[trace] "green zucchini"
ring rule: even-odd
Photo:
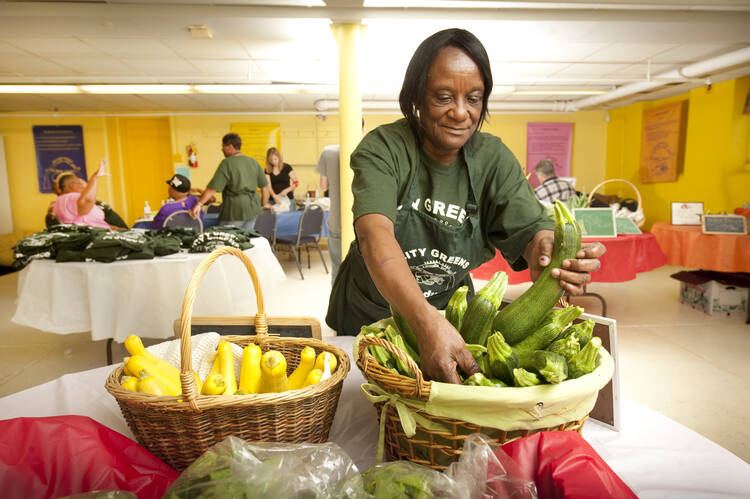
[[[367,349],[371,356],[382,366],[391,370],[395,373],[398,374],[395,364],[395,357],[386,349],[380,346],[375,345],[371,345],[367,347]],[[370,326],[363,326],[361,329],[361,333],[365,336],[384,337],[384,333],[381,329]]]
[[[583,348],[580,352],[573,357],[568,363],[569,378],[576,378],[592,372],[596,366],[596,361],[601,344],[601,339],[597,337],[593,337]]]
[[[522,368],[517,368],[513,370],[514,385],[518,387],[534,386],[540,384],[541,382],[537,376],[537,375],[532,372],[526,370]]]
[[[568,376],[568,371],[567,360],[562,355],[552,352],[544,350],[537,350],[530,352],[524,352],[518,356],[521,367],[525,369],[538,373],[549,383],[556,384],[565,380]]]
[[[411,357],[407,350],[407,348],[403,338],[396,329],[389,325],[385,328],[385,338],[399,348],[403,352]],[[397,369],[404,375],[410,377],[414,377],[414,374],[404,361],[400,358],[394,356]],[[413,356],[411,360],[415,360]]]
[[[487,348],[481,345],[467,344],[466,347],[472,355],[477,363],[481,371],[485,373],[489,374],[489,368],[487,356]]]
[[[582,308],[575,306],[571,306],[561,309],[556,309],[549,311],[540,327],[520,342],[512,347],[517,354],[523,351],[528,352],[536,350],[542,350],[548,347],[563,331],[568,324],[583,312]]]
[[[555,201],[555,226],[554,247],[550,262],[532,286],[518,298],[497,313],[493,322],[492,329],[501,332],[509,344],[513,345],[519,342],[537,329],[545,315],[559,300],[564,291],[560,286],[558,279],[551,276],[551,270],[555,268],[561,268],[563,260],[575,258],[581,246],[581,228],[562,202]]]
[[[445,310],[445,318],[453,325],[456,330],[460,330],[463,317],[467,309],[467,299],[466,297],[469,289],[468,286],[460,286],[454,293],[448,303]]]
[[[497,271],[490,280],[476,295],[468,305],[461,324],[460,333],[466,343],[485,345],[488,337],[491,333],[492,323],[498,308],[507,289],[508,281],[506,272]]]
[[[469,386],[481,386],[496,387],[498,386],[485,376],[481,373],[475,373],[466,379],[462,384]]]
[[[575,335],[578,339],[581,349],[592,337],[595,324],[593,320],[589,319],[572,325],[563,331],[559,338],[563,338],[570,335]]]
[[[574,332],[566,337],[560,337],[547,347],[547,350],[561,355],[569,360],[580,351],[581,347],[577,336]]]
[[[487,355],[489,366],[489,374],[492,376],[501,380],[505,383],[512,386],[514,384],[513,369],[519,367],[519,362],[517,357],[510,346],[505,341],[501,333],[496,332],[487,339]]]
[[[418,344],[417,339],[415,334],[412,330],[408,323],[396,310],[391,307],[392,316],[397,329],[401,334],[407,344],[411,347],[414,352],[418,352]]]

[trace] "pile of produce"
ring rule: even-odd
[[[560,309],[553,308],[563,293],[558,281],[550,275],[553,268],[560,268],[563,260],[574,258],[581,247],[581,229],[564,204],[558,201],[555,205],[555,227],[554,248],[550,264],[528,290],[506,307],[498,311],[508,284],[505,272],[497,272],[471,301],[467,303],[468,287],[461,287],[454,293],[445,310],[445,316],[460,333],[478,364],[482,372],[461,378],[466,385],[500,387],[522,387],[548,383],[554,384],[585,375],[595,370],[601,339],[592,337],[594,322],[589,320],[570,325],[584,311],[579,307],[571,306]],[[420,359],[416,337],[405,320],[393,309],[393,325],[384,327],[364,326],[360,334],[383,338],[395,345],[419,365]],[[398,374],[415,377],[405,362],[382,347],[371,345],[367,351],[382,365]]]
[[[218,343],[217,351],[208,353],[215,357],[210,371],[203,381],[194,371],[196,386],[199,393],[206,395],[243,395],[263,393],[275,393],[304,388],[315,384],[330,377],[337,367],[337,358],[329,352],[323,351],[316,355],[315,349],[307,345],[301,350],[298,365],[291,374],[287,376],[287,360],[281,352],[273,349],[263,353],[258,345],[252,344],[244,348],[242,352],[241,367],[237,376],[231,344],[223,340]],[[156,356],[147,350],[138,336],[132,335],[125,340],[125,346],[131,356],[123,359],[125,375],[121,379],[121,385],[130,390],[162,396],[176,396],[182,393],[179,369],[168,362]]]

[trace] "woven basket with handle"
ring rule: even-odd
[[[157,396],[128,390],[120,386],[123,367],[117,367],[106,380],[105,387],[116,399],[128,425],[139,443],[175,469],[183,470],[212,445],[231,435],[251,441],[297,442],[321,443],[327,441],[344,380],[350,368],[349,358],[342,349],[313,338],[284,338],[268,335],[268,327],[262,294],[255,269],[250,259],[240,250],[224,246],[212,252],[203,260],[193,274],[186,290],[181,315],[181,396]],[[287,360],[287,371],[290,375],[298,363],[301,350],[307,346],[313,347],[317,354],[325,350],[336,356],[338,366],[330,378],[302,389],[278,393],[227,396],[221,395],[209,396],[197,394],[193,373],[190,338],[192,309],[199,282],[212,263],[223,255],[232,255],[241,259],[252,279],[257,302],[255,321],[256,336],[222,336],[222,339],[244,347],[252,343],[258,344],[263,352],[273,349],[282,352]]]
[[[596,185],[592,190],[588,197],[587,206],[591,206],[592,201],[598,189],[609,183],[616,182],[622,182],[627,184],[631,187],[634,192],[636,196],[638,205],[636,213],[640,212],[640,215],[644,214],[642,206],[642,200],[641,195],[639,191],[634,184],[624,179],[610,179],[602,182]],[[642,227],[645,221],[645,217],[641,216],[635,222],[638,227]]]
[[[542,427],[531,429],[505,429],[484,427],[464,421],[434,415],[422,410],[414,409],[415,413],[424,418],[445,428],[445,430],[433,430],[417,424],[417,433],[411,437],[405,435],[398,412],[391,404],[386,408],[384,425],[385,429],[384,443],[386,460],[408,460],[441,471],[460,457],[466,436],[479,432],[489,437],[491,443],[500,445],[540,431],[576,431],[580,433],[588,416],[553,427]],[[412,359],[389,341],[378,337],[364,336],[359,340],[357,364],[366,379],[387,391],[405,397],[422,401],[429,401],[431,383],[424,380],[422,372]],[[400,375],[381,365],[368,353],[367,346],[381,346],[405,362],[411,371],[415,374],[415,378]],[[379,419],[383,408],[383,402],[375,404]]]

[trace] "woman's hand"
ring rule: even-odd
[[[601,264],[598,258],[605,253],[606,249],[604,245],[598,242],[584,243],[574,259],[563,260],[561,268],[551,269],[551,276],[560,280],[560,285],[568,295],[578,295],[584,292],[584,287],[591,279],[590,273],[600,269]],[[528,262],[532,281],[536,280],[544,269],[549,265],[554,246],[554,232],[550,230],[543,230],[536,233],[523,255]]]
[[[456,370],[459,369],[467,376],[480,371],[479,367],[471,354],[467,349],[464,341],[458,332],[442,315],[436,311],[426,324],[419,327],[420,331],[416,333],[421,360],[420,365],[424,375],[429,379],[445,382],[458,384],[462,383]]]

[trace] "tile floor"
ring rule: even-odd
[[[709,316],[678,303],[679,283],[668,276],[682,268],[665,266],[626,283],[590,285],[589,290],[606,296],[609,314],[618,324],[620,377],[623,395],[660,412],[725,447],[750,463],[750,416],[747,408],[750,403],[750,364],[747,360],[750,350],[750,325],[745,324],[745,316]],[[105,341],[92,342],[88,333],[58,335],[16,325],[10,321],[15,308],[17,274],[0,276],[0,397],[70,373],[105,365]],[[324,335],[334,334],[323,322],[330,288],[330,274],[325,274],[318,255],[313,254],[311,269],[304,268],[305,279],[301,280],[293,261],[284,255],[279,258],[288,276],[288,284],[281,293],[265,297],[268,315],[309,315],[320,318]],[[577,298],[573,303],[584,306],[589,313],[600,314],[600,303],[594,298]],[[527,284],[509,287],[508,296],[517,297],[527,288]],[[122,345],[115,345],[115,359],[125,354]]]

